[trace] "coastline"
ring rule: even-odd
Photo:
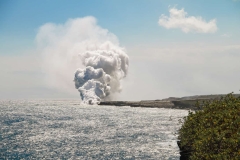
[[[217,95],[209,95],[193,96],[177,98],[178,97],[170,97],[166,99],[158,100],[154,100],[134,101],[106,101],[100,102],[99,106],[100,105],[104,105],[123,106],[139,107],[154,108],[168,108],[175,109],[194,110],[199,110],[202,108],[197,108],[195,104],[196,104],[198,101],[201,107],[204,103],[204,102],[213,100],[217,99],[221,99],[221,98],[226,96],[228,94],[219,94]],[[189,157],[191,153],[191,151],[185,148],[180,146],[181,142],[178,139],[177,144],[179,148],[180,160],[184,160],[189,159]],[[239,97],[240,95],[240,94],[233,94],[234,97]]]
[[[205,101],[213,100],[215,99],[219,99],[222,97],[226,96],[226,94],[218,94],[216,95],[202,95],[183,97],[180,98],[176,97],[170,97],[165,99],[159,100],[151,100],[133,101],[103,101],[99,103],[99,105],[103,105],[122,106],[140,107],[153,108],[164,108],[179,109],[192,110],[196,110],[200,108],[196,108],[195,105],[197,101],[201,104]],[[234,94],[235,97],[240,96],[240,94]]]

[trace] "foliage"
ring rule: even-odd
[[[201,108],[194,113],[190,111],[188,116],[184,118],[184,122],[179,132],[180,148],[190,151],[190,159],[227,159],[240,159],[240,97],[237,98],[231,93],[226,96],[221,98],[221,99],[204,102],[201,106],[197,101],[196,107]]]

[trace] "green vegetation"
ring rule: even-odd
[[[203,160],[206,159],[224,159],[229,160],[236,159],[240,160],[240,97],[237,98],[231,93],[226,96],[221,98],[221,99],[205,102],[201,105],[197,101],[196,107],[200,108],[194,113],[190,111],[188,116],[184,118],[183,124],[179,132],[179,138],[180,142],[179,147],[184,150],[189,151],[190,153],[188,158],[196,160],[199,159]]]

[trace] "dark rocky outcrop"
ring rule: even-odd
[[[190,150],[183,147],[181,147],[181,143],[180,145],[181,141],[177,141],[177,144],[180,150],[180,160],[189,160],[190,158],[189,159],[191,152]]]

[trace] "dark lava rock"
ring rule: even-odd
[[[180,160],[189,160],[189,159],[191,152],[191,151],[181,147],[180,145],[181,141],[177,141],[178,146],[180,150]]]
[[[218,95],[201,95],[185,97],[178,98],[176,97],[171,97],[166,99],[160,100],[151,100],[133,101],[103,101],[98,105],[103,105],[122,106],[140,107],[157,108],[166,108],[179,109],[196,110],[200,108],[196,108],[195,105],[197,101],[201,104],[205,101],[207,101],[213,99],[218,99],[222,97],[226,96],[226,94],[220,94]],[[235,94],[236,97],[240,96],[240,94]]]

